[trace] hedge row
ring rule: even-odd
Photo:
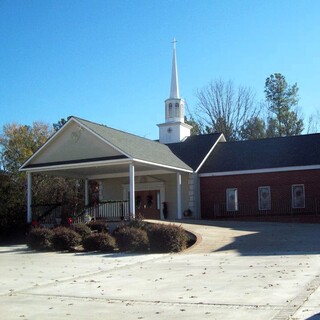
[[[112,236],[106,232],[107,228],[104,222],[91,222],[87,224],[76,224],[69,227],[58,227],[53,229],[41,228],[32,229],[27,236],[27,244],[31,249],[40,250],[49,250],[51,249],[60,251],[67,250],[71,251],[82,244],[85,251],[93,251],[112,252],[116,247],[121,251],[144,252],[148,251],[155,252],[178,252],[184,250],[187,246],[187,239],[186,232],[180,227],[174,225],[152,224],[147,224],[139,222],[135,222],[129,225],[122,225],[115,230]]]

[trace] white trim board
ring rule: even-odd
[[[265,173],[284,172],[293,171],[314,170],[318,170],[320,169],[320,165],[311,165],[309,166],[297,166],[289,167],[271,168],[259,169],[249,170],[231,171],[219,172],[207,173],[203,173],[199,174],[199,177],[204,177],[225,176],[235,175],[254,174]]]
[[[87,168],[102,166],[109,166],[117,164],[130,164],[130,159],[122,159],[118,160],[109,160],[90,162],[84,162],[75,164],[75,163],[66,164],[42,166],[38,167],[25,168],[21,168],[20,171],[35,172],[51,171],[60,170],[76,169]]]
[[[223,134],[222,133],[214,144],[210,149],[206,156],[205,156],[200,164],[195,171],[197,174],[198,172],[201,168],[213,150],[220,141],[221,139],[225,141],[221,141],[224,142],[226,142]]]

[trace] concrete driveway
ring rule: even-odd
[[[218,222],[195,221],[182,224],[187,229],[199,235],[199,241],[195,246],[179,254],[162,254],[140,255],[118,254],[41,253],[29,251],[25,246],[0,247],[0,319],[156,319],[306,319],[313,320],[320,319],[320,225],[232,222]]]

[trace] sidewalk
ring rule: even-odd
[[[229,222],[209,223],[193,221],[182,226],[201,235],[201,240],[195,246],[180,254],[162,254],[140,255],[110,254],[38,253],[30,251],[24,246],[0,247],[0,314],[2,319],[112,319],[250,319],[302,319],[317,320],[316,314],[320,311],[319,299],[320,249],[319,225],[308,225]]]

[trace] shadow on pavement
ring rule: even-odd
[[[232,242],[212,252],[218,252],[234,250],[245,256],[268,255],[283,255],[320,254],[320,224],[279,223],[230,221],[199,221],[199,224],[212,226],[246,232],[250,233],[234,237]],[[189,222],[198,224],[198,220],[197,222]],[[182,223],[190,223],[185,221]]]
[[[307,320],[320,320],[320,313],[317,314],[312,316],[306,319]]]
[[[113,258],[132,257],[137,257],[141,256],[145,257],[147,255],[152,256],[150,255],[156,256],[154,255],[158,255],[160,256],[162,254],[152,253],[144,253],[122,252],[113,252],[109,253],[96,251],[94,252],[79,252],[75,253],[75,256],[100,256],[104,258]]]
[[[42,250],[34,250],[29,248],[25,245],[9,245],[7,246],[0,246],[0,255],[5,253],[22,254],[34,254],[34,255],[46,253],[53,253],[61,255],[66,254],[71,254],[78,257],[85,256],[99,256],[105,258],[116,258],[120,259],[124,257],[126,258],[129,257],[146,256],[146,254],[151,256],[164,255],[161,253],[151,253],[119,252],[118,251],[107,253],[108,252],[92,251],[87,252],[85,251],[64,251]]]
[[[6,253],[29,253],[36,253],[36,251],[30,249],[26,246],[22,245],[8,245],[4,246],[0,246],[0,255]]]

